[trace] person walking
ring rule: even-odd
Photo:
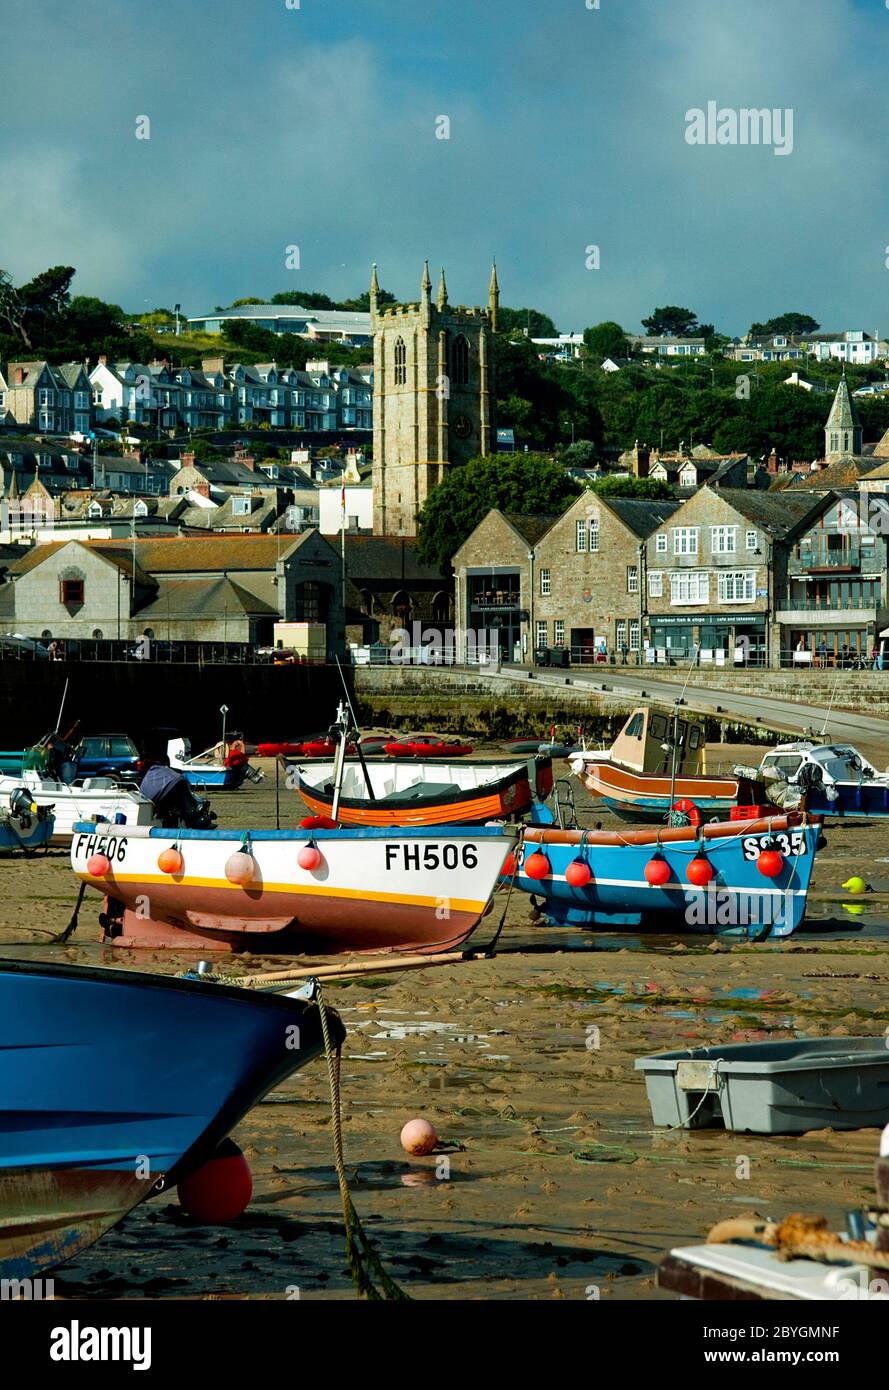
[[[819,664],[820,668],[826,668],[828,651],[826,641],[823,636],[818,648]]]

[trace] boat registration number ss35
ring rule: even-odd
[[[794,829],[789,832],[776,832],[769,834],[744,837],[742,844],[744,859],[748,861],[756,861],[763,850],[775,849],[785,857],[800,856],[805,853],[805,835],[801,829]]]
[[[128,842],[125,837],[99,835],[80,833],[74,845],[72,858],[77,859],[84,857],[88,858],[95,854],[105,854],[111,862],[121,862],[125,861]]]
[[[478,865],[478,850],[476,845],[469,843],[459,845],[451,843],[444,844],[430,843],[423,846],[405,843],[401,845],[386,845],[385,850],[385,866],[387,871],[394,869],[431,871],[441,868],[452,870],[461,867],[474,870]]]

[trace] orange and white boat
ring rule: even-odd
[[[460,761],[456,762],[345,762],[336,815],[342,825],[374,827],[456,825],[482,824],[494,820],[514,820],[528,813],[536,802],[546,800],[553,788],[552,762],[549,756],[501,762]],[[288,767],[288,785],[296,789],[306,806],[316,816],[331,817],[337,782],[336,763],[295,764]]]

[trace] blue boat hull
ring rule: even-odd
[[[56,819],[51,815],[29,817],[27,825],[18,817],[5,817],[0,820],[0,855],[19,852],[31,852],[48,844],[54,832]]]
[[[594,843],[592,835],[582,844],[579,831],[571,843],[557,842],[546,831],[531,831],[526,838],[523,859],[514,886],[534,896],[546,920],[558,924],[703,933],[743,938],[782,937],[792,934],[802,922],[820,829],[817,825],[806,825],[770,835],[760,820],[758,832],[732,823],[725,834],[700,841],[691,831],[685,839],[657,842],[649,832],[646,843]],[[695,888],[685,875],[689,862],[701,852],[716,872],[707,889]],[[645,880],[644,868],[658,849],[670,868],[670,877],[663,886],[652,886]],[[773,879],[764,877],[757,867],[758,856],[773,843],[783,858],[781,874]],[[547,855],[552,871],[542,879],[529,878],[523,869],[529,855],[539,848]],[[593,874],[584,887],[571,887],[565,876],[569,863],[584,858]],[[558,832],[563,842],[566,832]]]
[[[865,780],[859,783],[838,783],[836,788],[838,795],[836,800],[829,800],[821,789],[816,788],[805,793],[805,804],[808,811],[824,817],[870,819],[889,818],[889,786],[871,783]]]
[[[141,1200],[201,1164],[236,1123],[271,1088],[316,1056],[323,1048],[317,1008],[300,1000],[133,972],[58,965],[0,962],[0,1275],[22,1279],[69,1258],[96,1239]],[[330,1016],[335,1041],[344,1036],[338,1018]]]

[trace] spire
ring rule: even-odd
[[[863,434],[861,421],[855,403],[850,394],[845,372],[840,379],[825,429],[825,459],[829,461],[845,454],[859,455],[861,451]]]
[[[18,499],[19,495],[17,476],[14,468],[10,464],[10,481],[7,487],[6,492],[7,499],[12,500]]]
[[[496,260],[493,260],[489,287],[489,297],[488,301],[490,318],[492,331],[496,333],[498,328],[499,288],[496,266]]]
[[[377,264],[373,262],[369,294],[369,308],[372,316],[376,314],[379,289],[379,284],[377,274]]]
[[[428,258],[424,263],[424,268],[421,283],[421,297],[424,299],[429,299],[431,295],[431,281]]]
[[[437,307],[439,311],[443,311],[447,305],[447,291],[444,268],[441,267],[440,277],[437,295]]]

